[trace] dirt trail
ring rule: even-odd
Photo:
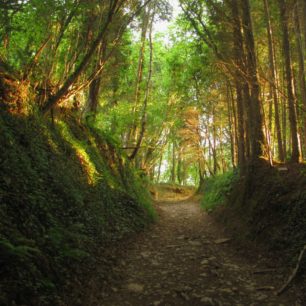
[[[132,241],[120,260],[115,270],[117,277],[101,303],[104,306],[138,305],[142,306],[153,305],[244,305],[268,305],[288,306],[301,305],[292,290],[279,297],[275,296],[271,287],[279,288],[283,281],[283,276],[269,270],[265,271],[269,267],[258,264],[257,259],[247,259],[232,245],[232,241],[221,241],[226,237],[223,232],[216,228],[211,217],[202,211],[198,203],[192,200],[187,200],[179,202],[161,202],[157,204],[160,217],[158,222],[148,231],[142,234]]]

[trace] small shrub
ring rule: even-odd
[[[217,206],[223,204],[229,195],[232,190],[232,187],[236,180],[238,176],[236,172],[230,170],[230,172],[212,177],[207,178],[204,183],[203,192],[204,194],[201,205],[203,209],[209,212],[213,211]]]

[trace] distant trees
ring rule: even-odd
[[[235,115],[235,126],[236,136],[230,137],[236,148],[232,149],[232,155],[237,151],[238,159],[238,165],[242,168],[251,161],[264,157],[271,160],[277,156],[279,160],[283,161],[288,158],[293,162],[299,162],[305,149],[305,100],[304,96],[305,78],[304,60],[305,48],[305,34],[300,30],[305,28],[303,5],[300,1],[292,1],[280,0],[276,3],[268,0],[256,1],[229,0],[224,2],[210,1],[195,1],[181,0],[181,5],[186,17],[197,36],[208,46],[212,49],[215,55],[214,61],[225,75],[229,86],[234,94],[235,104],[231,104],[229,108],[230,113]],[[286,137],[290,131],[290,138]],[[270,67],[266,71],[265,66]]]

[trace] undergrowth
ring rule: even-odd
[[[306,164],[284,164],[280,165],[276,164],[272,167],[269,163],[261,161],[258,165],[254,166],[248,171],[247,175],[241,176],[235,183],[223,209],[216,210],[214,216],[224,224],[228,230],[232,231],[236,238],[243,243],[255,242],[270,251],[282,254],[282,259],[290,260],[299,253],[305,244],[306,238],[306,171]]]
[[[100,264],[113,242],[121,239],[129,233],[140,230],[156,217],[150,202],[150,197],[142,181],[111,140],[92,128],[84,126],[71,116],[63,120],[57,119],[53,125],[39,116],[15,116],[1,110],[0,115],[0,171],[0,305],[82,305],[86,286],[100,265],[99,277],[106,277],[108,272],[108,263]]]
[[[206,211],[211,212],[220,205],[225,203],[227,196],[229,196],[232,190],[234,184],[237,179],[238,175],[235,171],[230,171],[226,173],[210,177],[205,180],[201,190],[203,196],[201,204],[202,208]]]

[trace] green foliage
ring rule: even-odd
[[[230,194],[232,190],[234,184],[238,178],[238,174],[233,171],[229,171],[229,172],[215,176],[207,178],[204,182],[203,189],[200,191],[204,194],[201,205],[203,209],[209,212],[213,211],[217,206],[224,204],[226,199]]]

